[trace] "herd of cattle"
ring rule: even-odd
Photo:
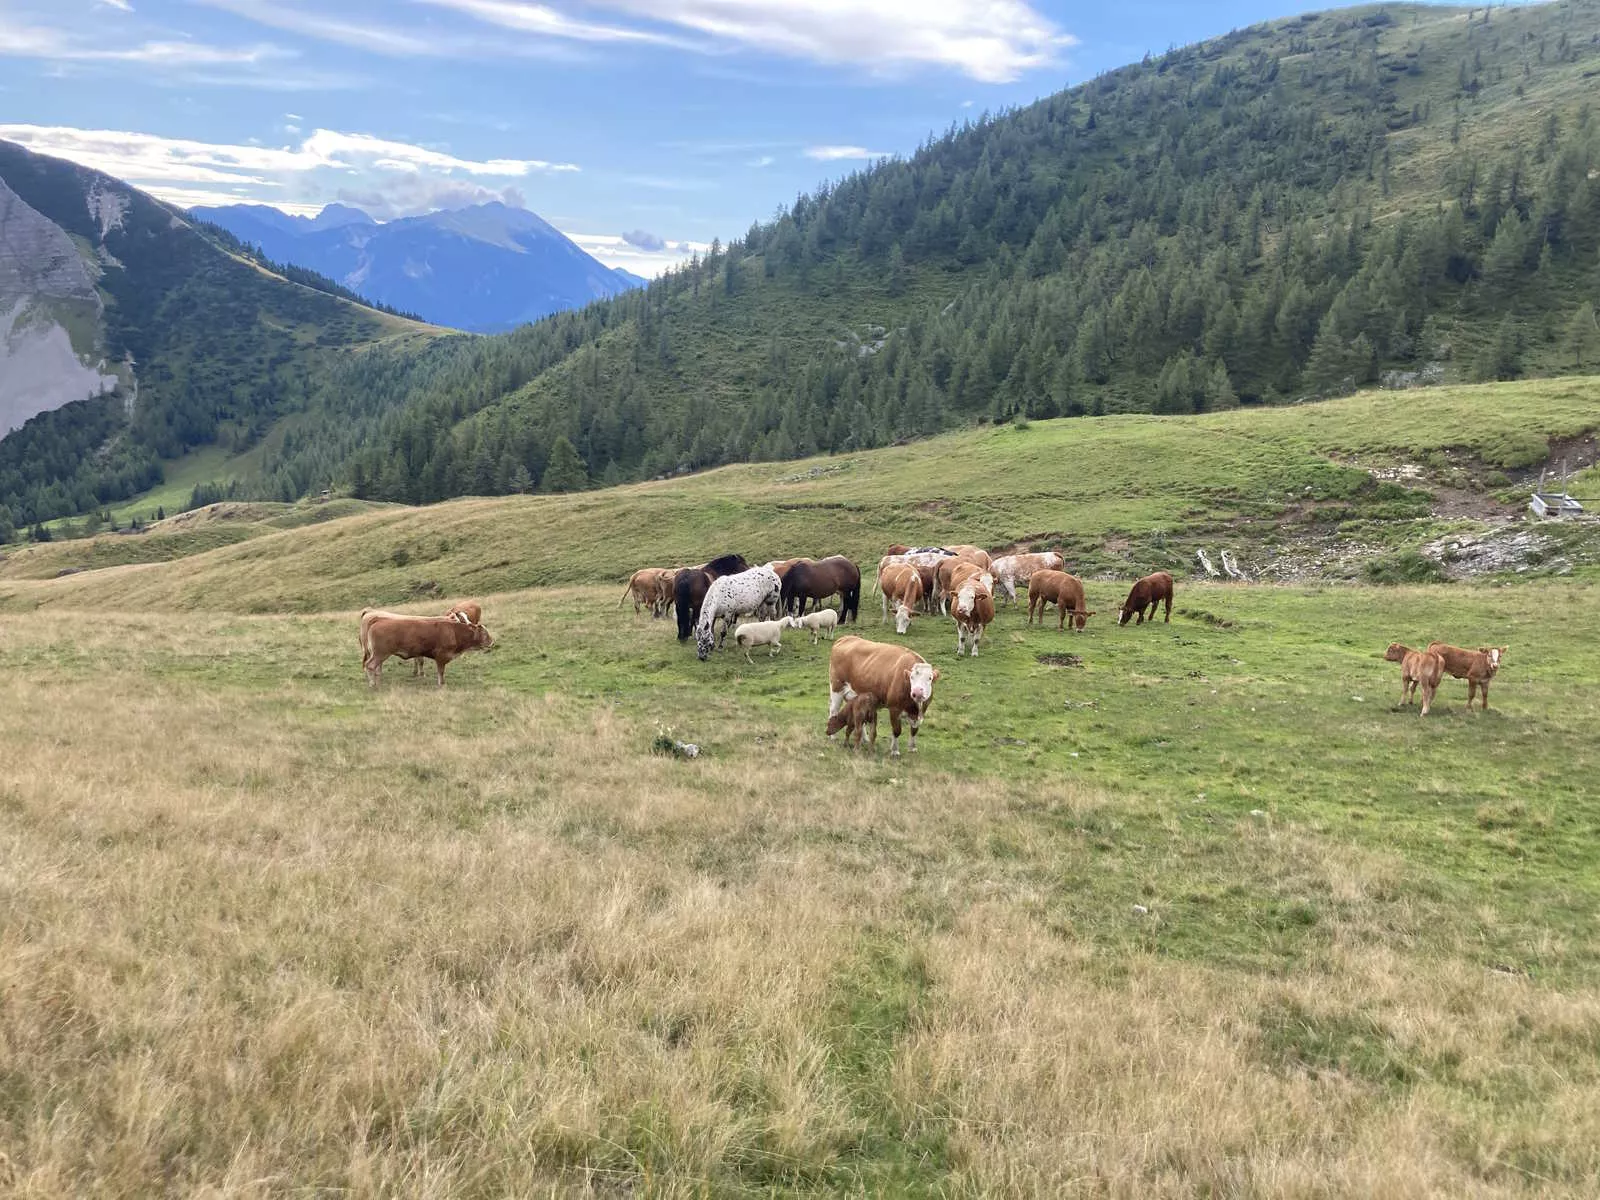
[[[647,608],[656,619],[675,611],[679,641],[695,638],[697,658],[704,661],[732,635],[749,660],[752,647],[769,646],[769,656],[780,652],[782,633],[793,628],[832,640],[838,624],[860,620],[861,570],[846,557],[780,559],[753,567],[730,553],[698,567],[640,569],[632,575],[618,606],[632,599],[636,615]],[[914,618],[935,613],[951,616],[957,631],[956,653],[974,656],[995,614],[996,598],[1017,603],[1020,588],[1026,588],[1029,624],[1044,623],[1049,605],[1056,605],[1059,631],[1081,632],[1095,612],[1087,607],[1083,581],[1065,571],[1064,557],[1054,552],[993,555],[977,546],[919,547],[896,545],[878,562],[877,581],[884,623],[893,617],[896,633],[905,636]],[[908,725],[912,751],[940,672],[913,650],[848,635],[837,639],[830,652],[828,735],[846,730],[846,743],[860,744],[867,730],[875,746],[878,711],[889,709],[892,732],[890,755],[898,755],[903,721]],[[370,609],[361,613],[359,635],[364,669],[373,688],[379,687],[383,661],[392,656],[413,660],[419,675],[423,658],[434,662],[441,687],[446,665],[462,653],[494,647],[477,604],[463,602],[439,617],[412,616]],[[1488,688],[1508,647],[1483,647],[1474,651],[1435,642],[1420,652],[1395,642],[1384,657],[1402,665],[1402,706],[1420,690],[1424,717],[1445,674],[1468,681],[1468,710],[1480,692],[1486,711]],[[1120,611],[1118,626],[1152,620],[1164,605],[1164,621],[1170,622],[1175,584],[1169,572],[1155,572],[1134,583]],[[837,596],[839,608],[824,607]]]

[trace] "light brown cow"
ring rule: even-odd
[[[875,749],[879,701],[875,695],[850,692],[843,707],[827,721],[825,734],[831,737],[842,729],[847,729],[844,744],[848,749],[853,737],[856,749],[861,749],[864,730],[869,726],[871,731],[868,748]]]
[[[991,557],[988,552],[979,547],[970,545],[952,545],[954,546],[943,547],[956,556],[973,563],[988,571],[992,565]]]
[[[971,656],[977,657],[979,643],[987,627],[995,617],[992,590],[993,577],[984,570],[973,575],[958,572],[954,580],[950,611],[958,628],[957,657],[969,644]],[[969,564],[976,570],[976,564]]]
[[[629,581],[627,589],[619,600],[619,607],[632,596],[636,616],[641,610],[641,606],[649,608],[653,618],[660,618],[673,604],[673,585],[678,569],[656,568],[645,568],[635,572]]]
[[[875,643],[853,635],[838,638],[830,654],[829,673],[830,696],[829,715],[830,721],[845,704],[849,692],[876,697],[877,706],[889,708],[892,733],[890,756],[899,756],[898,744],[904,716],[910,725],[910,750],[915,752],[918,729],[929,708],[934,684],[941,674],[917,653],[898,645]]]
[[[1421,716],[1427,716],[1437,688],[1443,677],[1445,666],[1443,657],[1431,651],[1417,651],[1398,643],[1391,643],[1385,654],[1385,661],[1402,663],[1402,705],[1408,705],[1420,686],[1422,702]]]
[[[494,638],[482,625],[453,618],[420,617],[399,615],[376,615],[368,622],[364,614],[362,639],[365,650],[364,666],[370,685],[375,689],[380,686],[382,665],[389,657],[397,655],[403,659],[430,659],[435,663],[439,687],[443,686],[445,667],[450,661],[469,651],[492,649]]]
[[[474,601],[463,601],[451,606],[442,617],[470,624],[481,624],[482,607]],[[395,617],[411,615],[373,609],[365,609],[361,615],[358,635],[364,663],[369,653],[368,630],[372,621],[381,617]],[[422,660],[418,659],[414,661],[413,677],[421,676],[422,671]]]
[[[1481,689],[1482,711],[1486,711],[1489,683],[1498,671],[1502,657],[1510,647],[1482,647],[1475,651],[1464,649],[1440,642],[1432,642],[1427,648],[1428,652],[1439,656],[1443,662],[1444,670],[1453,677],[1467,680],[1469,687],[1468,710],[1472,710],[1475,695]]]
[[[1036,607],[1042,626],[1048,604],[1055,603],[1058,609],[1058,631],[1065,628],[1068,615],[1072,615],[1074,631],[1083,631],[1087,618],[1096,614],[1087,610],[1083,583],[1079,578],[1058,570],[1042,570],[1034,573],[1030,579],[1028,591],[1029,607],[1028,624],[1032,624]]]
[[[883,617],[886,621],[892,604],[894,609],[896,632],[902,635],[907,633],[909,624],[924,596],[921,577],[916,567],[910,564],[890,565],[880,578],[880,589],[882,593]]]

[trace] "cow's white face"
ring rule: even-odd
[[[897,634],[904,635],[908,632],[909,624],[915,615],[903,600],[898,602],[895,611],[895,626]]]
[[[1500,664],[1501,652],[1501,648],[1495,647],[1489,649],[1488,654],[1489,662],[1492,669],[1497,670]]]
[[[910,668],[910,693],[912,700],[920,706],[925,704],[930,700],[934,682],[938,673],[930,664],[920,663]]]

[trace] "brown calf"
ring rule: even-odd
[[[1440,655],[1431,651],[1417,651],[1398,643],[1391,643],[1385,654],[1385,660],[1402,664],[1402,705],[1408,704],[1420,686],[1422,701],[1421,716],[1426,716],[1430,710],[1435,693],[1445,671],[1444,660]]]
[[[1444,670],[1453,677],[1467,680],[1469,687],[1468,707],[1471,712],[1476,693],[1481,689],[1483,711],[1487,710],[1489,683],[1497,672],[1503,656],[1510,647],[1482,647],[1475,651],[1467,650],[1440,642],[1435,642],[1428,645],[1427,651],[1442,658]]]
[[[864,730],[870,726],[871,734],[868,744],[869,749],[875,749],[877,726],[878,698],[872,693],[852,693],[840,710],[830,717],[825,728],[826,735],[831,737],[843,729],[847,729],[843,744],[848,748],[853,737],[857,749],[861,749]]]
[[[1144,623],[1146,609],[1152,622],[1161,602],[1165,602],[1165,622],[1170,622],[1173,597],[1173,577],[1168,572],[1156,572],[1137,581],[1133,586],[1123,606],[1118,623],[1124,625],[1137,614],[1137,623]]]

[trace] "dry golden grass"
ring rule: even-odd
[[[1291,825],[1241,825],[1228,869],[1328,898],[1318,937],[1284,970],[1155,954],[1126,905],[1078,904],[1059,878],[1095,868],[1095,823],[1143,802],[1054,779],[1023,788],[820,750],[817,721],[780,722],[693,763],[650,756],[650,725],[605,702],[488,684],[482,656],[453,665],[445,691],[403,683],[365,693],[349,616],[245,618],[51,613],[0,620],[0,1143],[18,1196],[529,1195],[633,1191],[665,1196],[801,1191],[1026,1196],[1593,1196],[1600,1188],[1600,998],[1485,970],[1408,862]],[[1148,844],[1127,849],[1129,878],[1184,872],[1184,847],[1155,820]],[[538,629],[524,597],[502,597],[489,611],[524,637]],[[541,621],[602,602],[589,591],[540,597]]]

